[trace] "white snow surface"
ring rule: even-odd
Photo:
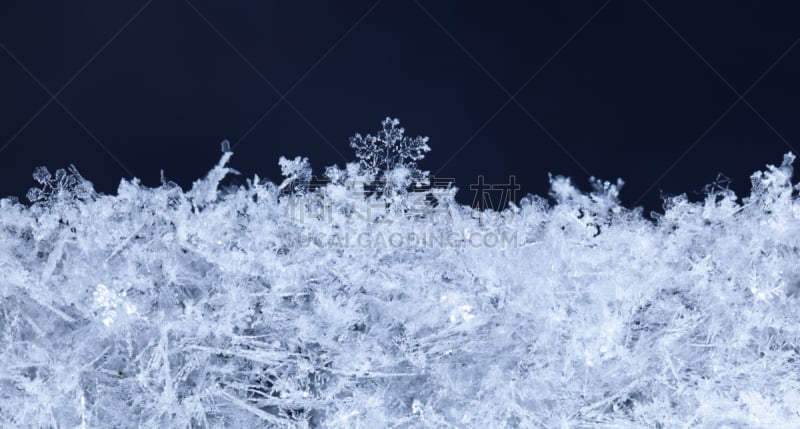
[[[280,186],[254,177],[241,187],[220,187],[232,154],[227,150],[218,166],[186,192],[169,181],[154,189],[123,179],[116,195],[99,195],[76,170],[34,173],[39,185],[27,206],[6,197],[0,204],[0,426],[55,428],[167,427],[300,428],[671,428],[675,427],[800,428],[800,202],[791,179],[793,156],[752,176],[752,195],[740,200],[730,190],[712,186],[701,203],[679,196],[665,200],[665,213],[653,221],[618,204],[619,185],[594,180],[594,192],[582,193],[561,176],[552,178],[550,199],[530,196],[500,212],[475,210],[454,202],[455,189],[437,190],[435,205],[395,184],[371,194],[345,179],[359,175],[357,164],[331,169],[332,182],[322,186]],[[307,180],[307,162],[282,160],[290,181]],[[407,177],[408,166],[396,165],[384,177]]]

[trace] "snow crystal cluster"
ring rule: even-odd
[[[325,180],[315,180],[307,158],[279,160],[286,179],[279,185],[254,177],[238,188],[224,185],[231,153],[227,144],[219,164],[187,191],[166,180],[156,189],[123,179],[116,195],[99,195],[76,170],[36,170],[30,205],[6,197],[0,205],[0,427],[81,428],[214,428],[547,428],[800,427],[800,199],[791,181],[793,156],[752,176],[752,194],[741,200],[728,188],[710,188],[704,202],[691,202],[683,195],[665,200],[665,212],[654,221],[618,203],[619,184],[593,181],[595,191],[583,194],[562,177],[552,177],[550,198],[531,196],[500,211],[474,209],[454,201],[455,188],[427,186],[428,174],[416,166],[428,148],[425,137],[408,138],[396,120],[387,119],[378,135],[352,138],[357,161],[325,169]]]

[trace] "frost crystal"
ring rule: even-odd
[[[752,194],[741,200],[723,184],[709,187],[702,203],[678,196],[665,200],[665,212],[654,222],[618,204],[621,184],[592,179],[593,192],[581,193],[565,177],[551,177],[551,200],[530,196],[502,211],[481,213],[453,201],[453,188],[437,194],[437,204],[390,186],[378,195],[367,191],[369,177],[400,184],[420,173],[415,163],[428,148],[423,138],[406,140],[396,120],[387,120],[376,137],[354,137],[359,162],[325,170],[331,182],[311,188],[311,168],[306,158],[279,159],[285,179],[280,186],[254,178],[244,186],[220,190],[232,153],[223,143],[222,160],[187,192],[164,179],[162,187],[146,188],[138,180],[122,181],[116,195],[98,195],[74,168],[50,174],[37,167],[31,205],[0,199],[0,427],[141,427],[398,428],[593,427],[624,428],[719,427],[800,428],[800,199],[792,178],[794,155],[752,176]]]
[[[418,169],[416,162],[424,158],[426,152],[431,150],[427,144],[428,138],[419,136],[412,138],[404,135],[405,130],[400,125],[399,120],[387,117],[382,123],[382,129],[374,136],[368,134],[364,137],[358,133],[350,139],[350,146],[355,149],[355,154],[359,161],[359,167],[366,175],[383,180],[392,178],[380,175],[398,168],[404,169],[404,174],[415,179],[422,179],[426,174]]]
[[[33,177],[36,182],[40,184],[44,184],[50,181],[51,177],[51,174],[47,168],[43,166],[40,166],[35,168],[33,173]]]
[[[290,190],[302,193],[306,191],[312,176],[312,171],[308,159],[304,157],[297,157],[292,160],[287,159],[281,155],[279,162],[283,176],[287,178],[279,186],[279,190]]]

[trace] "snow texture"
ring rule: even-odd
[[[240,187],[221,186],[232,154],[226,143],[219,164],[187,191],[166,180],[156,189],[123,179],[116,195],[101,195],[73,168],[52,174],[37,167],[28,206],[6,197],[0,206],[0,426],[53,428],[198,427],[267,428],[589,428],[798,428],[800,424],[800,202],[791,180],[793,156],[752,176],[752,195],[740,200],[724,186],[712,186],[701,203],[679,196],[665,200],[665,213],[653,221],[618,204],[619,183],[593,181],[594,192],[581,193],[564,177],[552,177],[550,198],[529,196],[501,211],[479,211],[454,202],[455,188],[409,192],[410,178],[425,180],[416,163],[428,149],[425,138],[404,138],[396,120],[387,120],[376,137],[353,137],[358,162],[326,168],[327,183],[309,183],[311,168],[306,158],[280,159],[287,180],[280,186],[255,177]]]

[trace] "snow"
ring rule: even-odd
[[[752,175],[752,193],[743,200],[717,183],[700,203],[679,195],[665,200],[665,212],[652,221],[618,203],[621,182],[592,181],[594,192],[580,193],[567,178],[552,176],[550,199],[530,196],[500,212],[480,212],[454,202],[455,189],[436,190],[436,207],[411,190],[409,180],[426,180],[416,165],[428,144],[419,136],[388,163],[363,164],[370,156],[364,148],[355,163],[326,169],[330,183],[307,187],[312,167],[305,158],[281,159],[286,187],[254,178],[240,188],[219,189],[233,154],[224,143],[221,161],[188,191],[168,181],[154,189],[123,179],[116,195],[99,195],[75,169],[33,172],[37,187],[29,206],[7,198],[0,205],[0,427],[411,427],[629,428],[652,427],[800,427],[800,200],[792,178],[794,156],[788,153],[781,164]],[[403,142],[398,121],[389,119],[371,144]]]

